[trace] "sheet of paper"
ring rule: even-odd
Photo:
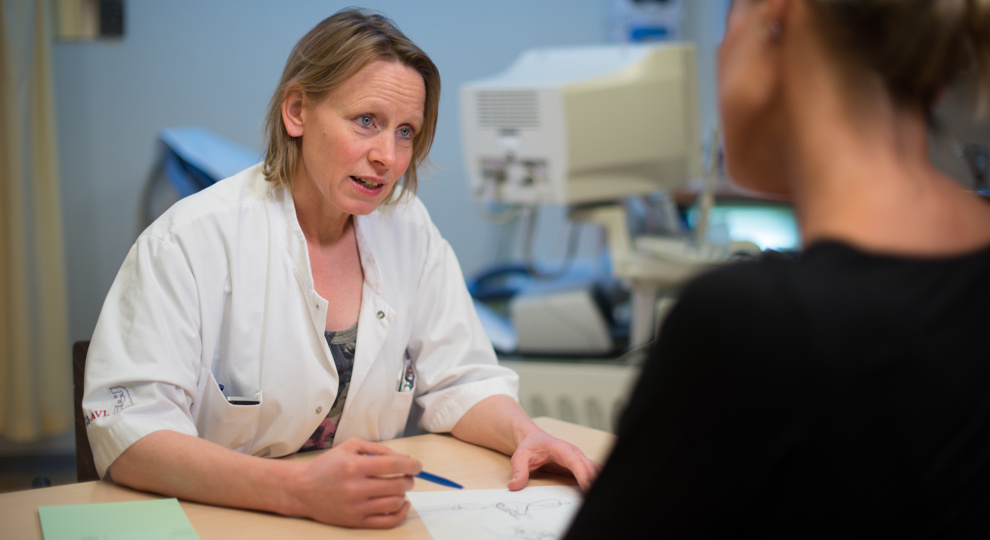
[[[549,540],[563,537],[573,516],[580,507],[583,497],[578,488],[562,486],[533,486],[514,493],[506,489],[410,492],[406,495],[435,540],[489,540],[521,539],[528,540]]]
[[[149,540],[199,540],[195,532],[177,500],[173,498],[128,502],[38,507],[44,540],[129,540],[137,538]]]

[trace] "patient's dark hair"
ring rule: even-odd
[[[930,114],[943,90],[962,77],[975,86],[977,100],[977,109],[982,112],[987,108],[987,96],[990,89],[990,0],[808,0],[818,17],[826,40],[836,49],[845,63],[869,70],[879,75],[892,98],[901,105],[917,106]]]

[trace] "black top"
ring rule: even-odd
[[[990,537],[990,248],[967,256],[941,259],[913,259],[872,255],[838,243],[819,243],[794,260],[776,254],[714,270],[688,285],[663,327],[619,425],[617,444],[566,538],[671,538],[754,535],[761,538],[854,537],[887,536]]]

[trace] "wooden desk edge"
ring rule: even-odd
[[[236,529],[249,533],[237,536],[243,539],[268,536],[263,530],[254,530],[254,523],[271,524],[276,519],[280,536],[302,538],[310,535],[324,537],[329,534],[346,537],[407,538],[429,538],[428,532],[413,510],[403,526],[386,531],[367,531],[346,529],[320,524],[311,520],[285,517],[245,510],[220,507],[186,501],[179,501],[200,537],[205,539],[228,536]],[[142,492],[103,481],[94,481],[54,487],[0,494],[0,522],[5,523],[4,532],[12,534],[11,538],[42,539],[38,507],[44,506],[114,502],[162,498],[155,494]],[[442,463],[456,461],[430,451],[453,448],[466,457],[464,466],[481,463],[485,474],[499,477],[486,479],[481,489],[504,485],[508,477],[508,457],[459,441],[448,435],[430,434],[384,442],[401,447],[423,447],[430,455],[423,455],[423,461],[430,460],[431,471],[443,475]],[[614,441],[614,436],[603,431],[547,417],[534,418],[536,424],[552,435],[572,443],[592,459],[603,462]],[[564,477],[536,474],[531,485],[568,484]],[[435,490],[440,486],[418,481],[413,491]],[[286,456],[290,459],[313,459],[317,453]]]

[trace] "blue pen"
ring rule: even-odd
[[[441,485],[458,489],[463,489],[463,486],[452,481],[436,475],[424,471],[414,476],[422,479],[439,484]]]
[[[448,487],[459,489],[463,489],[463,486],[450,480],[434,474],[422,471],[414,477],[416,477]],[[403,476],[398,474],[396,475],[387,475],[382,477]],[[375,456],[375,454],[365,454],[369,456]]]

